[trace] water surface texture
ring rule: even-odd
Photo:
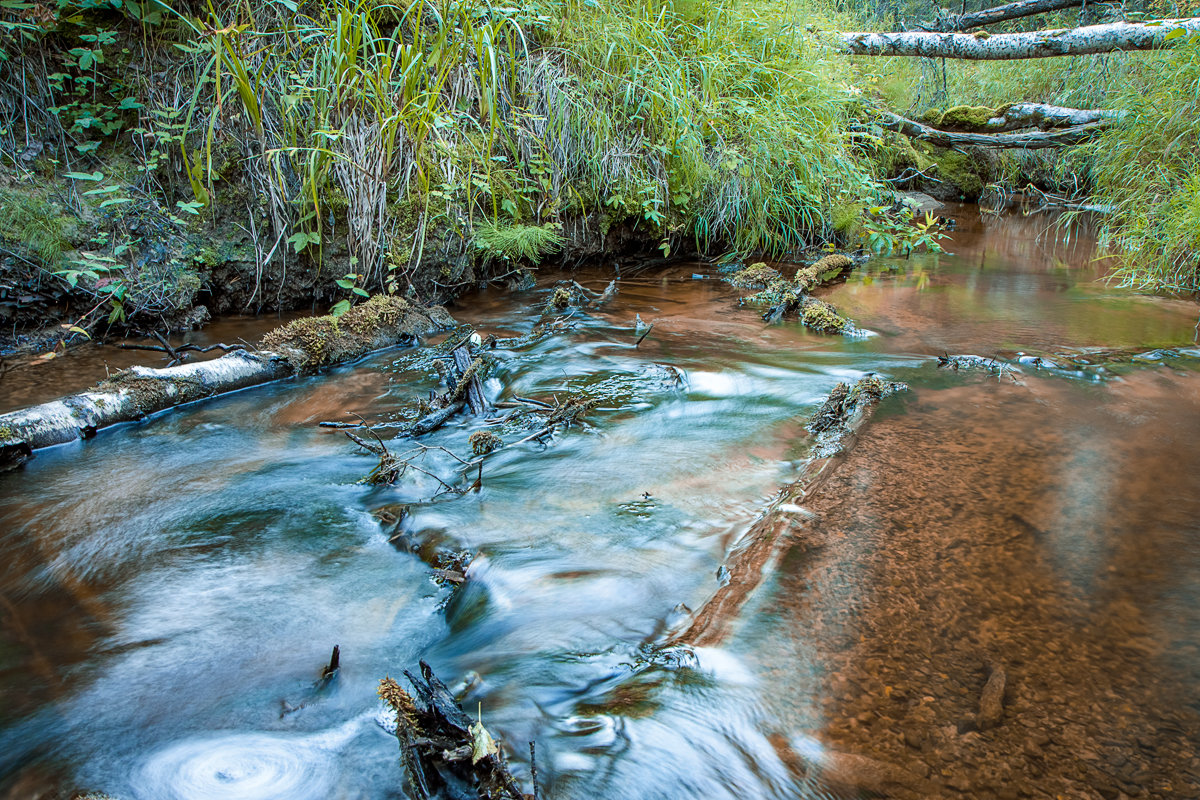
[[[374,692],[379,679],[427,661],[507,745],[517,774],[528,777],[527,743],[535,740],[545,798],[816,797],[840,778],[831,767],[819,781],[810,767],[854,754],[896,767],[895,797],[1197,797],[1200,457],[1189,444],[1200,424],[1200,379],[1187,352],[1078,370],[1065,357],[1111,348],[1190,348],[1196,306],[1107,288],[1087,234],[1054,232],[1044,218],[988,217],[962,206],[950,254],[878,259],[823,295],[874,335],[854,340],[813,335],[793,322],[769,326],[703,263],[624,273],[615,302],[530,347],[497,351],[491,398],[587,395],[597,408],[546,446],[526,442],[486,461],[481,492],[439,496],[435,480],[414,472],[389,488],[357,484],[375,462],[322,420],[395,420],[439,383],[418,350],[394,350],[327,374],[248,390],[43,452],[21,472],[0,476],[0,798],[59,798],[90,790],[138,800],[385,798],[405,796],[396,743]],[[808,521],[717,648],[655,647],[718,588],[725,556],[808,453],[803,423],[834,385],[872,372],[909,382],[913,391],[887,401],[807,511]],[[466,300],[455,316],[499,337],[531,330],[556,276],[544,275],[537,290],[513,295],[490,289]],[[935,355],[1046,356],[1064,368],[1004,374],[938,370]],[[474,557],[466,585],[452,596],[408,544],[464,551]],[[1003,723],[983,732],[971,726],[983,685],[997,665],[1008,674]],[[482,421],[462,418],[426,439],[463,457]],[[334,644],[341,645],[341,674],[327,687],[316,682]],[[457,462],[435,450],[421,464],[450,480]],[[37,381],[22,384],[19,403],[48,399]],[[578,277],[599,290],[612,271]]]

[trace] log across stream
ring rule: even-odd
[[[480,720],[503,749],[523,792],[531,789],[529,742],[535,741],[542,798],[813,797],[871,791],[894,797],[1187,797],[1194,793],[1200,639],[1199,459],[1189,441],[1200,424],[1192,303],[1127,295],[1099,283],[1087,238],[1047,239],[1037,219],[983,217],[962,206],[951,255],[874,260],[818,294],[872,336],[820,336],[789,320],[769,324],[706,264],[685,264],[623,277],[612,301],[535,337],[558,275],[526,294],[479,293],[451,313],[497,341],[481,390],[495,412],[457,415],[422,439],[425,469],[446,480],[471,458],[470,435],[490,431],[507,444],[484,460],[480,490],[451,495],[420,471],[386,486],[359,483],[378,461],[322,422],[370,420],[385,438],[417,418],[417,401],[447,388],[429,348],[392,348],[346,364],[216,397],[99,434],[97,441],[47,448],[0,484],[0,798],[104,793],[120,799],[397,797],[406,791],[394,721],[376,693],[382,677],[422,676],[421,660],[461,699],[460,727]],[[820,457],[805,426],[835,388],[873,374],[910,387],[881,401],[812,493],[797,495],[792,484]],[[580,395],[595,401],[573,426],[530,441],[519,398],[555,405]],[[787,515],[756,573],[752,532]],[[611,274],[573,276],[599,293]],[[993,361],[938,361],[945,354],[977,354]],[[339,644],[337,678],[321,677]]]

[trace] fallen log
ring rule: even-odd
[[[1085,0],[1020,0],[1014,2],[984,10],[958,15],[947,13],[943,8],[937,21],[932,23],[925,23],[924,27],[931,30],[950,31],[966,31],[970,29],[1049,12],[1082,6]]]
[[[235,351],[213,360],[158,369],[137,366],[113,375],[93,389],[36,406],[0,415],[0,471],[11,470],[31,459],[35,450],[91,437],[99,430],[122,422],[132,422],[176,406],[297,375],[312,373],[328,366],[353,361],[373,351],[418,340],[422,336],[454,326],[454,321],[441,306],[423,310],[400,298],[377,296],[337,317],[327,316],[296,320],[272,331],[263,339],[263,351]]]
[[[736,543],[725,563],[722,584],[685,625],[667,637],[666,646],[718,646],[723,642],[740,611],[763,580],[785,544],[792,547],[801,546],[800,529],[811,514],[802,505],[837,464],[837,460],[852,444],[858,432],[869,419],[881,399],[908,389],[905,384],[887,381],[875,375],[867,375],[854,385],[838,384],[808,423],[813,442],[809,457],[794,482],[783,488],[765,512]]]
[[[943,131],[891,113],[885,113],[881,125],[909,137],[923,140],[940,147],[955,148],[966,146],[1011,149],[1040,149],[1069,146],[1081,143],[1098,134],[1109,122],[1105,119],[1058,130],[1021,133],[1003,133],[989,134]]]
[[[1149,23],[1121,22],[1071,28],[988,35],[984,33],[949,33],[910,31],[889,33],[871,32],[845,32],[837,34],[840,49],[850,55],[924,57],[975,60],[1008,60],[1096,54],[1118,51],[1144,51],[1169,47],[1173,41],[1185,41],[1175,31],[1200,32],[1200,18],[1159,20]]]
[[[465,401],[458,401],[444,408],[432,412],[420,418],[407,431],[408,435],[415,437],[429,433],[440,427],[453,416],[463,410],[466,405]]]
[[[1070,127],[1118,120],[1126,115],[1124,111],[1101,109],[1078,109],[1041,103],[1016,103],[993,109],[983,107],[959,106],[947,109],[937,122],[925,117],[925,122],[936,129],[948,131],[982,133],[1002,133],[1031,128],[1047,129]]]

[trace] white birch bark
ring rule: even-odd
[[[1186,41],[1185,37],[1173,33],[1181,29],[1191,34],[1200,33],[1200,18],[1163,20],[1151,24],[1122,22],[1072,28],[988,35],[982,32],[974,33],[899,32],[893,33],[863,32],[844,32],[837,35],[842,50],[849,54],[879,56],[905,56],[975,60],[1007,60],[1093,54],[1120,51],[1135,51],[1159,49],[1170,45],[1172,41]]]

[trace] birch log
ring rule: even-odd
[[[265,350],[254,352],[237,351],[213,360],[158,369],[137,366],[119,373],[89,390],[40,405],[0,415],[0,471],[12,470],[29,460],[37,449],[86,438],[111,425],[143,419],[150,414],[184,404],[357,359],[373,351],[416,341],[418,337],[453,326],[454,321],[441,306],[422,310],[396,297],[375,297],[337,318],[327,316],[294,320],[264,337]]]
[[[927,141],[940,147],[953,148],[968,146],[1014,149],[1041,149],[1076,145],[1095,135],[1105,127],[1108,121],[1104,120],[1053,131],[1036,131],[1024,133],[1010,133],[988,134],[942,131],[893,114],[885,114],[882,125],[910,137]]]
[[[854,55],[887,56],[907,56],[977,60],[1007,60],[1095,54],[1119,51],[1136,51],[1162,49],[1175,40],[1185,40],[1177,31],[1200,33],[1200,18],[1160,20],[1154,24],[1121,22],[1072,28],[988,35],[984,33],[897,32],[893,33],[863,32],[842,32],[838,36],[842,51]]]

